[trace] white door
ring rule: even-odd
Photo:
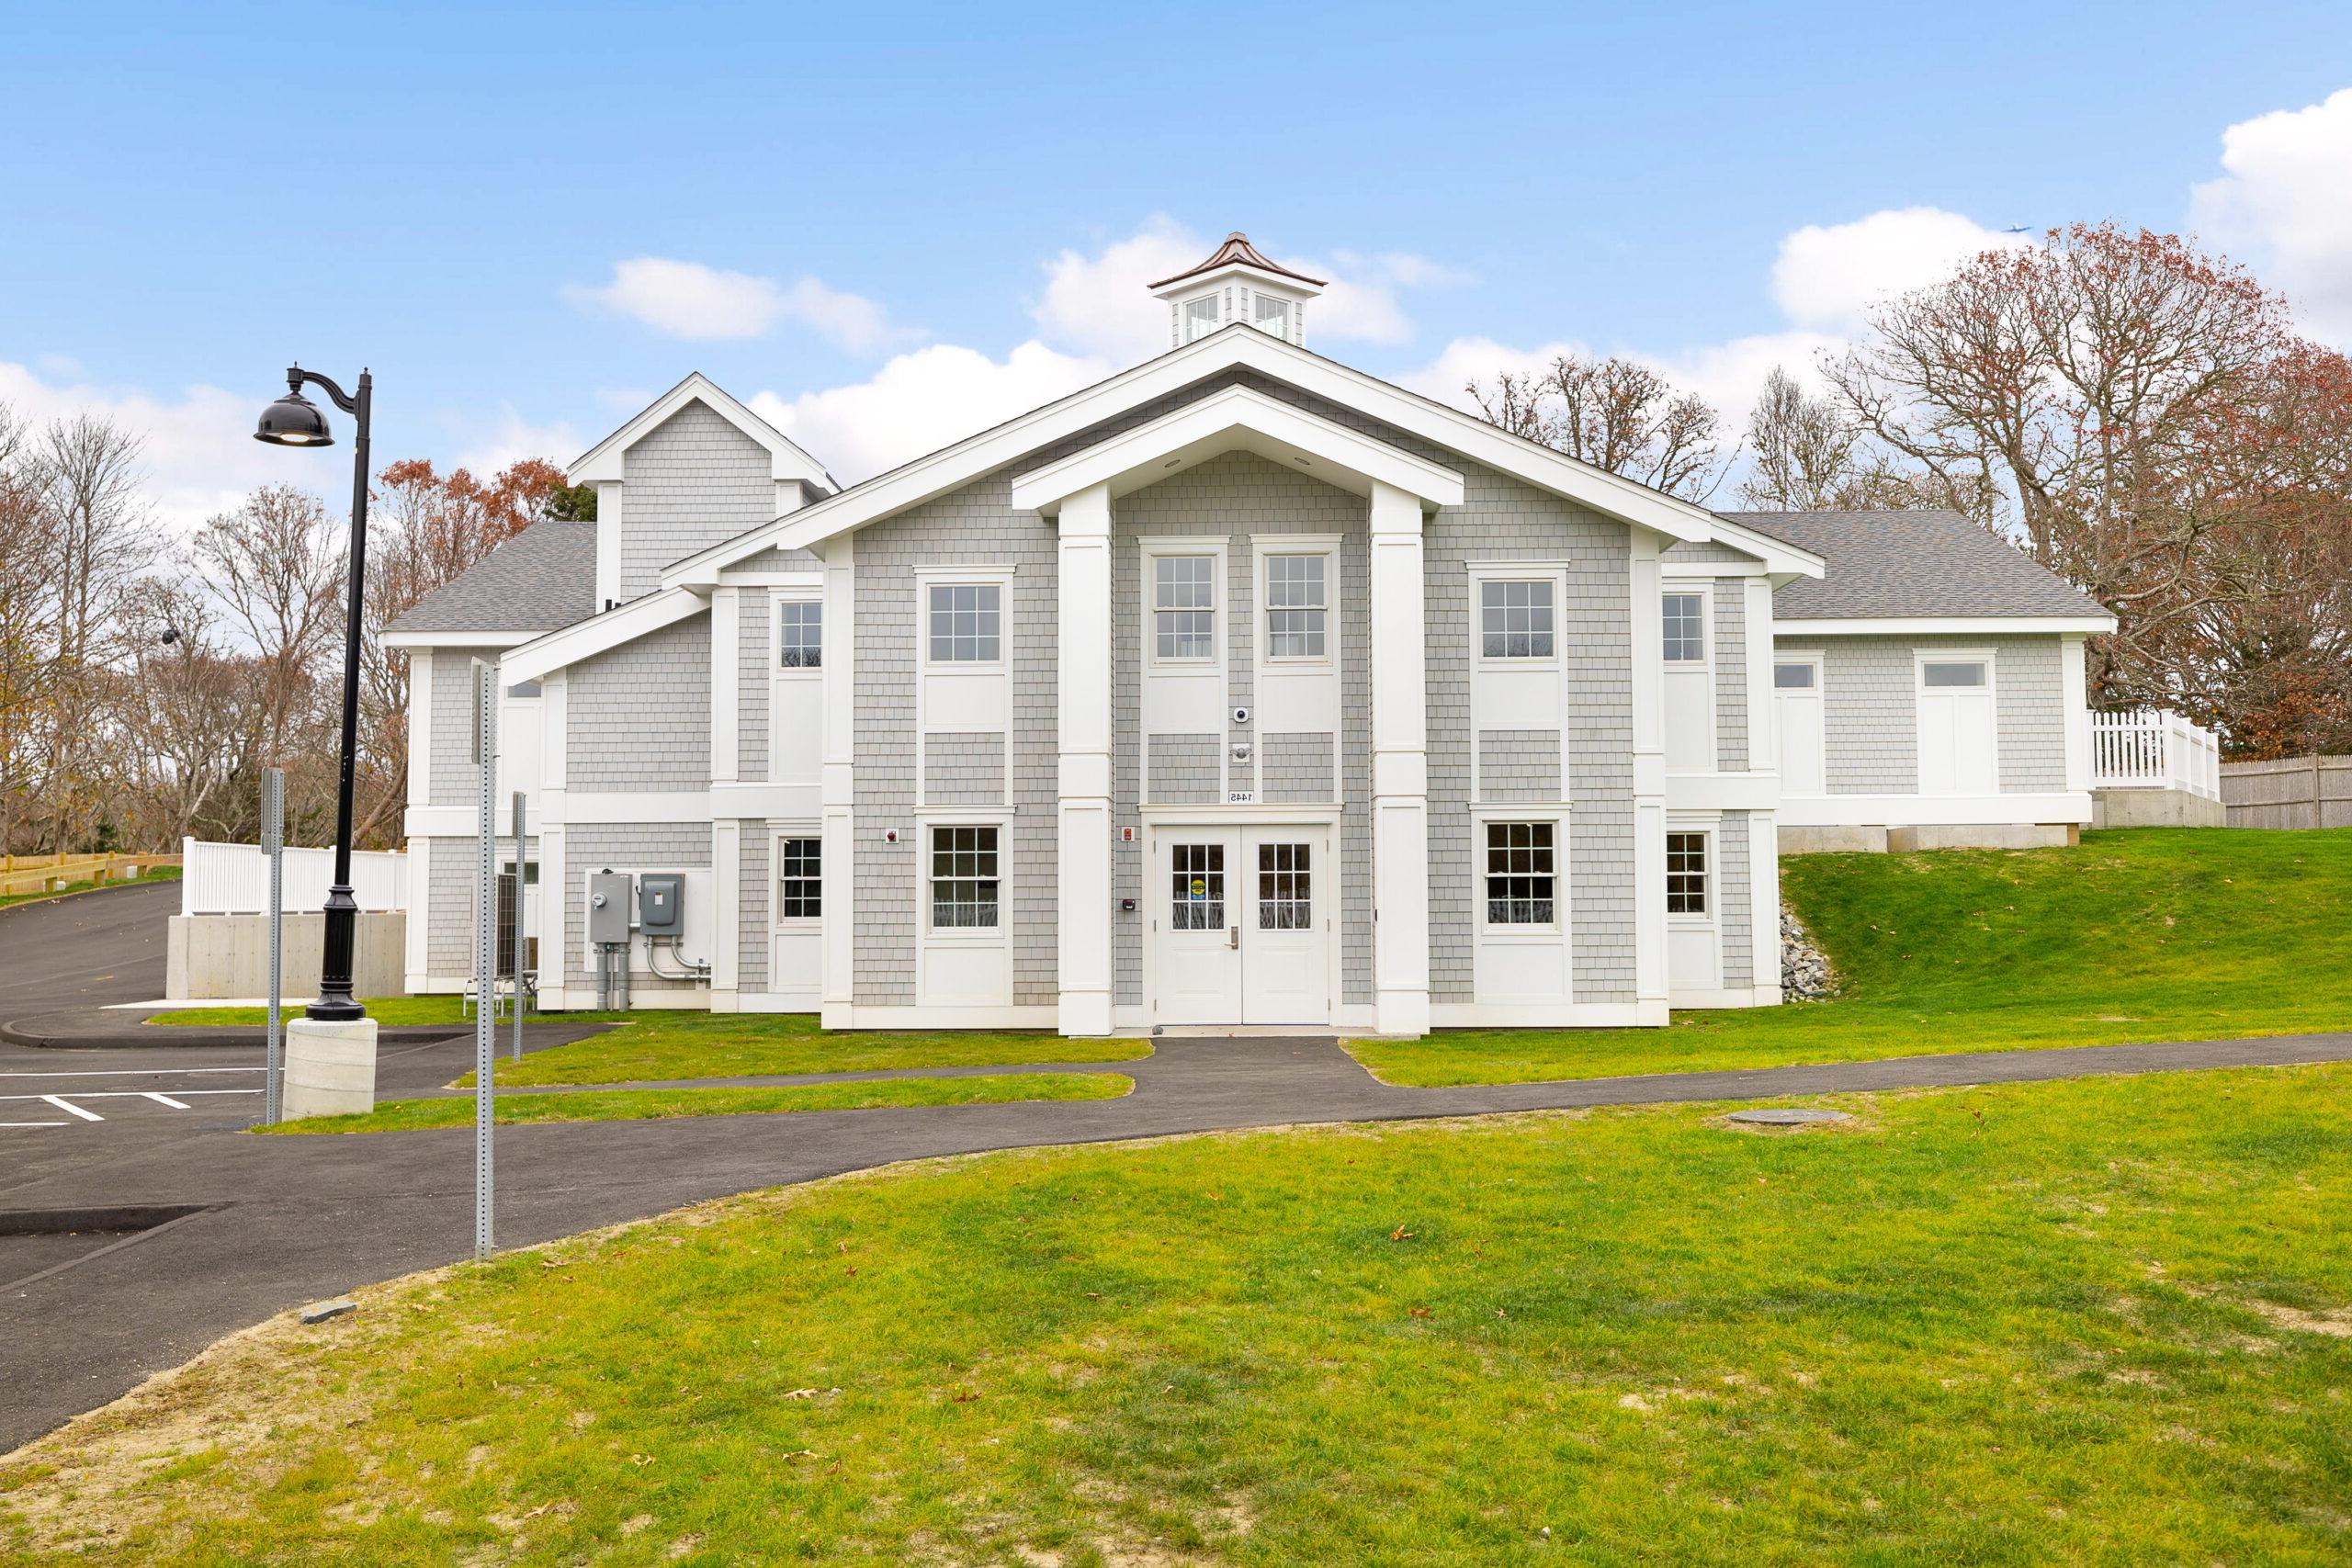
[[[1156,833],[1151,886],[1153,1022],[1162,1024],[1287,1024],[1328,1022],[1330,1010],[1329,933],[1333,911],[1328,833],[1317,829],[1168,828]]]
[[[1984,654],[1922,657],[1918,661],[1917,716],[1920,794],[1936,795],[1980,795],[1998,793],[1992,660]]]
[[[1780,660],[1774,663],[1774,699],[1781,751],[1781,792],[1784,797],[1813,797],[1826,795],[1823,700],[1821,690],[1821,662],[1818,659]]]
[[[821,1000],[822,930],[824,891],[821,874],[822,846],[820,830],[811,827],[775,834],[773,843],[774,881],[769,911],[771,930],[770,972],[765,987],[777,1005],[792,1010],[818,1010]]]

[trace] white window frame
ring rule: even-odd
[[[1255,535],[1250,537],[1254,559],[1253,595],[1257,622],[1252,630],[1261,666],[1290,670],[1339,669],[1342,600],[1340,579],[1340,535]],[[1272,651],[1271,612],[1269,587],[1272,557],[1321,557],[1324,581],[1324,652],[1318,655],[1276,655]]]
[[[1557,671],[1564,668],[1566,582],[1566,571],[1565,562],[1530,563],[1493,562],[1469,564],[1468,576],[1467,631],[1473,668],[1493,671]],[[1484,652],[1483,591],[1487,582],[1543,581],[1552,589],[1553,652],[1546,656],[1488,656]]]
[[[1147,577],[1144,584],[1146,632],[1153,664],[1163,667],[1205,669],[1219,664],[1227,642],[1229,586],[1226,577],[1227,563],[1221,553],[1206,550],[1161,550],[1151,551],[1146,558]],[[1158,602],[1158,567],[1162,561],[1205,561],[1209,568],[1210,604],[1205,607],[1210,618],[1209,649],[1205,654],[1164,654],[1159,651],[1158,617],[1160,613],[1198,613],[1198,608],[1160,606]]]
[[[772,673],[784,678],[823,678],[823,661],[830,660],[831,628],[825,612],[823,590],[820,587],[802,590],[780,590],[772,594],[771,619]],[[819,665],[814,666],[784,664],[786,606],[791,604],[815,604],[820,612]]]
[[[1208,295],[1197,296],[1182,300],[1179,305],[1179,331],[1182,343],[1188,344],[1211,334],[1227,324],[1227,292],[1221,288]],[[1193,308],[1202,304],[1208,304],[1213,311],[1206,325],[1195,331]]]
[[[772,932],[804,931],[820,930],[824,917],[822,908],[833,903],[833,893],[823,875],[822,840],[821,825],[812,821],[772,828],[769,861],[769,923]],[[816,916],[786,916],[782,911],[783,848],[789,840],[815,840],[819,846],[819,894],[821,912]]]
[[[1770,689],[1775,694],[1783,690],[1811,691],[1816,697],[1821,696],[1825,676],[1823,658],[1817,651],[1794,654],[1775,653],[1771,660],[1774,675]],[[1777,670],[1783,666],[1806,666],[1812,672],[1812,681],[1809,686],[1798,688],[1782,688],[1777,682]]]
[[[1012,818],[1001,812],[952,812],[926,813],[917,819],[917,858],[914,892],[920,908],[920,928],[925,942],[1002,947],[1010,942],[1013,898]],[[934,924],[931,886],[934,832],[943,829],[984,827],[997,829],[998,923],[993,927],[944,927]]]
[[[1716,638],[1713,634],[1713,591],[1712,582],[1669,581],[1661,587],[1657,610],[1662,665],[1668,669],[1702,669],[1712,674],[1714,669]],[[1701,655],[1697,660],[1669,658],[1665,655],[1664,602],[1668,597],[1689,597],[1697,599]]]
[[[1250,325],[1265,332],[1289,342],[1295,307],[1295,302],[1286,297],[1261,290],[1249,290],[1243,296],[1248,302]],[[1280,323],[1280,332],[1269,326],[1263,311],[1268,304],[1277,307]]]
[[[1481,939],[1508,942],[1518,939],[1555,945],[1567,928],[1569,814],[1556,807],[1499,806],[1474,809],[1471,858],[1475,931]],[[1553,829],[1553,919],[1548,923],[1492,922],[1487,891],[1488,828],[1494,824],[1547,824]]]
[[[914,571],[918,603],[913,619],[919,665],[923,671],[948,673],[984,673],[1007,671],[1014,628],[1013,600],[1011,586],[1014,569],[1009,567],[919,568]],[[931,591],[935,586],[995,586],[999,592],[999,654],[995,661],[940,660],[932,658],[931,616]]]
[[[1715,929],[1721,903],[1720,818],[1702,820],[1682,819],[1670,816],[1666,829],[1668,863],[1660,882],[1661,890],[1668,888],[1671,873],[1671,840],[1676,835],[1693,834],[1702,839],[1704,862],[1702,871],[1704,910],[1695,913],[1668,909],[1668,922],[1693,929]]]
[[[1139,538],[1138,599],[1140,651],[1145,670],[1181,675],[1222,675],[1227,667],[1230,646],[1230,587],[1229,538],[1225,536],[1147,536]],[[1156,615],[1156,561],[1163,557],[1210,557],[1214,561],[1212,575],[1219,596],[1216,608],[1216,625],[1212,658],[1160,658],[1158,654]]]
[[[1940,694],[1955,691],[1984,692],[1992,710],[1988,738],[1993,794],[2001,794],[2000,705],[1996,649],[1989,646],[1943,649],[1914,647],[1914,753],[1915,790],[1925,798],[1973,798],[1963,795],[1927,791],[1919,773],[1919,700],[1931,693]],[[1928,687],[1924,670],[1928,663],[1982,663],[1986,677],[1982,687]]]

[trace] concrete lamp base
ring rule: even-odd
[[[298,1017],[286,1024],[282,1117],[288,1121],[316,1116],[368,1113],[374,1109],[378,1032],[377,1021],[325,1021]]]

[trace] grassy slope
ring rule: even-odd
[[[999,1076],[745,1088],[597,1091],[511,1096],[496,1101],[499,1124],[649,1119],[1046,1100],[1118,1099],[1133,1089],[1133,1079],[1115,1074],[1009,1074]],[[386,1100],[369,1114],[310,1118],[256,1131],[286,1135],[391,1132],[473,1125],[475,1103],[469,1096]]]
[[[1792,857],[1781,862],[1783,891],[1842,973],[1845,993],[1834,1000],[1770,1010],[1679,1013],[1669,1030],[1445,1032],[1415,1043],[1354,1042],[1350,1048],[1385,1080],[1419,1086],[1766,1066],[1959,1051],[2253,1035],[2352,1027],[2352,833],[2144,829],[2086,833],[2078,850]]]
[[[1844,1100],[1854,1127],[1770,1137],[1725,1130],[1709,1106],[1252,1134],[945,1162],[716,1206],[361,1294],[362,1312],[322,1329],[278,1323],[221,1348],[181,1377],[0,1466],[0,1544],[85,1546],[98,1563],[812,1561],[1378,1562],[2343,1562],[2352,1551],[2352,1067],[2164,1076]]]

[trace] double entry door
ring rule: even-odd
[[[1295,1024],[1329,1022],[1331,1010],[1329,955],[1338,902],[1329,829],[1324,827],[1159,827],[1154,833],[1146,906],[1151,924],[1153,1022],[1162,1024]]]

